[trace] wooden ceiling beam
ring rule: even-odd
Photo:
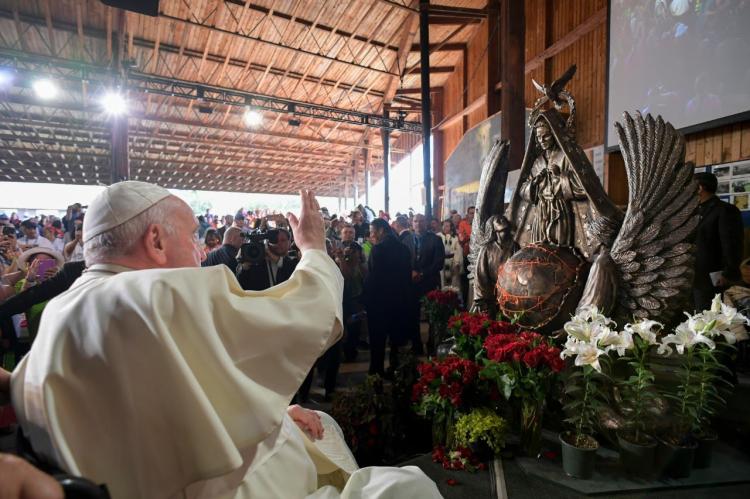
[[[473,24],[477,24],[481,23],[481,19],[475,18],[471,18],[452,16],[438,16],[436,17],[431,15],[429,18],[429,25],[456,25]]]
[[[436,43],[430,44],[429,49],[430,53],[441,52],[461,52],[467,47],[467,43],[455,42],[453,43],[446,43],[442,44]],[[410,52],[420,52],[420,46],[417,42],[411,45]]]
[[[259,37],[239,33],[227,30],[214,26],[209,26],[165,14],[162,14],[158,17],[165,19],[202,29],[213,33],[225,35],[237,39],[253,41],[293,52],[296,52],[317,58],[328,60],[334,63],[345,65],[383,74],[389,74],[387,71],[359,64],[353,62],[298,48],[294,48],[290,46],[280,43],[262,39]]]
[[[255,150],[273,152],[280,154],[286,154],[295,156],[321,158],[320,153],[312,153],[305,150],[272,147],[256,143],[258,142],[248,143],[232,144],[228,142],[209,138],[190,138],[179,135],[166,135],[156,132],[137,132],[131,135],[131,141],[141,137],[146,138],[153,137],[154,141],[153,146],[161,141],[176,143],[178,148],[182,145],[193,145],[193,144],[222,147],[226,150],[240,149],[241,150]],[[337,156],[345,156],[347,153],[340,151],[330,150],[326,152],[326,157]]]
[[[367,41],[367,37],[360,35],[355,32],[347,32],[328,25],[319,23],[315,28],[330,33],[336,32],[335,34],[344,38],[349,38],[378,47],[396,51],[399,48],[376,40]],[[295,17],[277,10],[270,14],[274,17],[287,21],[303,25],[309,28],[313,26],[313,21],[298,17]],[[253,3],[250,8],[255,11],[264,14],[268,14],[270,9]],[[243,5],[243,0],[225,0],[226,3],[239,6]]]
[[[44,7],[45,20],[49,42],[51,50],[53,56],[57,57],[57,50],[51,16],[51,9],[49,4],[50,0],[44,0],[43,9]]]
[[[430,74],[440,74],[451,73],[455,71],[455,66],[430,66]],[[417,66],[408,70],[404,75],[420,74],[421,70],[421,66]]]
[[[202,58],[202,52],[161,42],[159,47],[161,52],[193,58]],[[137,47],[152,51],[156,42],[134,36],[133,31],[129,29],[129,48]],[[229,62],[230,66],[245,68],[260,72],[265,71],[266,65],[252,63],[251,59],[245,60],[231,58]],[[20,22],[41,26],[45,26],[45,21],[40,18],[19,13]],[[54,29],[75,34],[77,31],[75,25],[58,21],[53,24]],[[102,30],[86,27],[86,36],[106,41],[106,33]],[[331,87],[336,84],[335,80],[307,76],[308,81]],[[220,55],[209,52],[206,58],[209,61],[220,64],[224,62],[225,56]],[[0,8],[0,18],[13,20],[13,12]],[[272,65],[269,72],[274,75],[282,75],[287,70]],[[302,80],[303,74],[295,71],[288,71],[287,78]],[[339,86],[343,89],[350,89],[352,84],[342,82]],[[367,88],[354,86],[354,92],[365,92]],[[382,92],[372,91],[372,95],[382,97]],[[129,57],[135,57],[131,50]],[[129,15],[129,20],[133,17]]]

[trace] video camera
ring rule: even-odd
[[[248,263],[252,265],[259,265],[264,263],[266,255],[266,244],[276,244],[278,240],[279,229],[268,229],[266,230],[256,230],[246,235],[245,238],[246,242],[241,247],[238,259],[240,263]]]

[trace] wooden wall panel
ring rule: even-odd
[[[473,102],[487,92],[487,61],[486,52],[488,41],[488,35],[487,22],[483,21],[478,30],[475,36],[468,45],[468,103]],[[473,112],[468,115],[468,127],[471,128],[487,118],[486,107],[482,106],[481,108]],[[498,37],[499,33],[495,32],[493,36]]]

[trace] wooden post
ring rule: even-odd
[[[111,128],[111,151],[112,179],[112,184],[130,179],[130,174],[128,150],[128,119],[126,115],[112,117]]]
[[[431,149],[430,145],[431,127],[430,83],[429,40],[429,0],[420,0],[420,55],[422,126],[423,166],[423,180],[425,192],[425,216],[429,219],[432,215],[432,190],[431,167]]]
[[[127,114],[112,117],[111,126],[110,158],[112,173],[111,184],[130,179],[129,155],[128,146],[128,118]],[[113,59],[116,71],[122,76],[122,54],[124,49],[125,37],[125,14],[121,9],[117,9],[116,13],[117,17],[117,38],[116,36],[117,43],[112,45]],[[120,90],[124,93],[127,91],[124,87]],[[127,78],[123,78],[119,81],[126,82]]]
[[[387,129],[381,129],[381,133],[383,149],[383,169],[384,191],[384,211],[389,213],[389,185],[390,163],[390,131]],[[388,118],[389,112],[386,107],[383,112],[384,117]]]
[[[445,167],[442,152],[444,131],[436,129],[433,133],[433,156],[434,160],[433,165],[433,172],[434,178],[433,189],[433,204],[434,216],[440,219],[442,211],[442,202],[443,190],[445,183]],[[444,98],[442,88],[434,93],[433,107],[435,115],[434,120],[439,123],[443,118],[442,113]]]
[[[510,140],[511,146],[509,153],[509,170],[520,169],[524,154],[525,124],[524,85],[525,67],[525,24],[524,1],[502,0],[501,7],[501,40],[502,80],[501,103],[502,112],[501,123],[501,138]],[[488,99],[493,92],[488,89]]]
[[[501,81],[502,77],[501,72],[501,67],[505,62],[504,55],[501,50],[502,26],[502,19],[500,14],[501,6],[500,4],[501,0],[488,0],[487,7],[487,27],[488,33],[487,64],[487,92],[486,105],[487,117],[494,115],[501,109],[501,94],[496,88]],[[506,121],[503,115],[501,122]]]

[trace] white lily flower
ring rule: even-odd
[[[601,366],[599,362],[599,356],[605,353],[604,351],[591,344],[579,343],[576,348],[575,353],[575,366],[582,366],[589,365],[599,372],[601,372]]]
[[[679,354],[683,354],[685,349],[701,343],[707,345],[712,351],[715,347],[715,343],[709,338],[702,333],[702,330],[696,330],[695,326],[696,322],[693,321],[694,317],[677,326],[674,334],[670,334],[665,336],[662,341],[663,346],[658,349],[664,351],[669,344],[674,344]]]
[[[658,344],[656,331],[652,331],[655,327],[662,328],[663,324],[653,320],[642,320],[632,324],[626,324],[623,329],[633,335],[637,335],[640,337],[650,345]]]
[[[592,334],[592,324],[586,321],[582,321],[573,316],[573,319],[565,324],[564,329],[568,335],[569,339],[571,337],[582,342],[587,342],[591,340]]]
[[[673,352],[673,350],[668,344],[664,343],[659,343],[659,345],[657,349],[657,354],[659,355],[666,356],[670,356]]]
[[[618,332],[610,330],[609,328],[602,328],[600,333],[597,337],[596,345],[600,348],[603,348],[605,352],[616,350],[619,356],[623,356],[627,350],[633,349],[633,338],[631,333],[627,331]]]
[[[573,317],[572,319],[582,321],[598,324],[605,326],[615,325],[613,321],[601,313],[596,306],[589,305],[581,308]]]

